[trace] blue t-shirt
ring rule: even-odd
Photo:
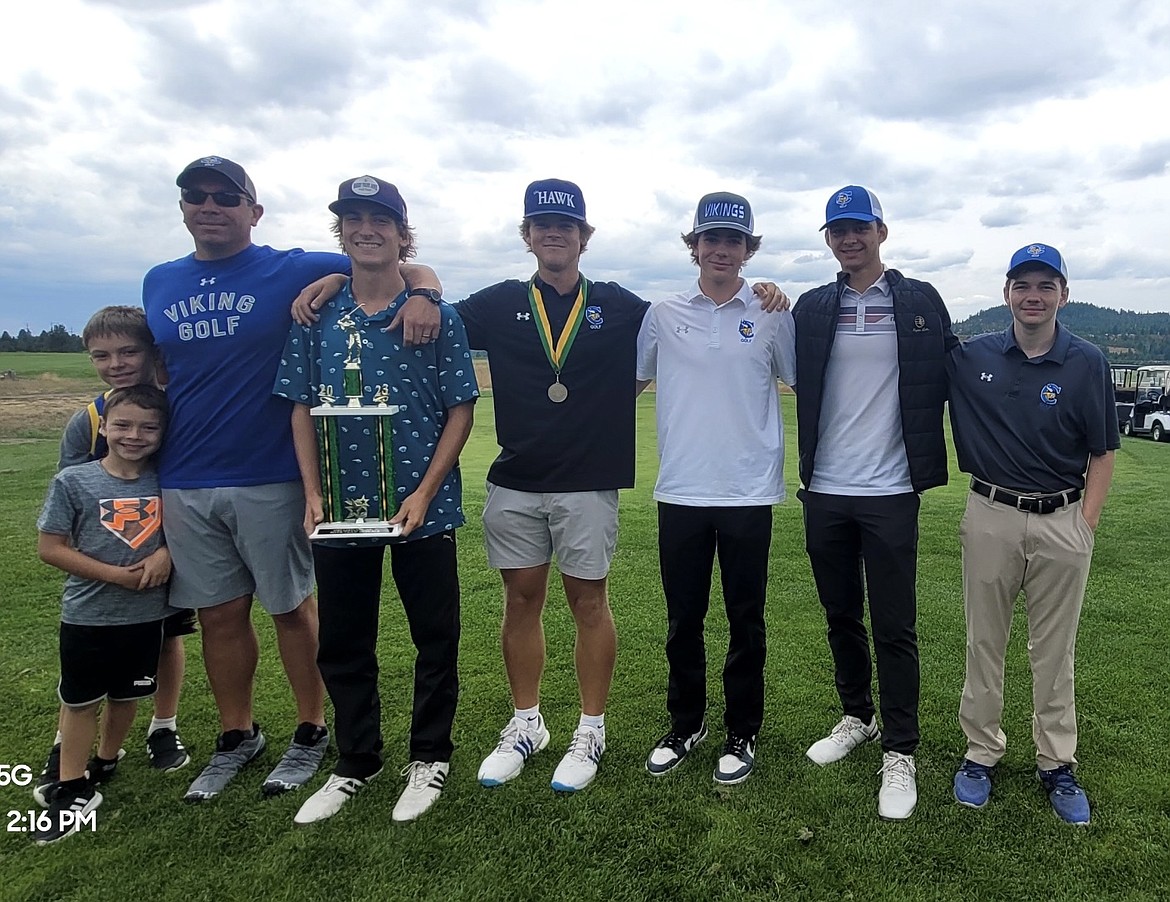
[[[430,464],[451,407],[476,400],[479,394],[464,324],[449,304],[441,304],[441,332],[435,341],[417,349],[404,347],[401,325],[392,332],[385,331],[407,296],[404,291],[384,310],[366,318],[360,310],[354,314],[362,337],[360,357],[364,405],[373,405],[375,393],[385,386],[385,403],[402,409],[386,419],[392,430],[393,466],[396,497],[393,509],[418,488]],[[337,405],[345,405],[344,366],[348,353],[348,334],[337,324],[342,315],[355,310],[356,303],[348,285],[321,309],[319,321],[310,328],[294,324],[290,330],[272,391],[279,397],[306,405],[318,405],[321,389],[331,393]],[[345,497],[367,497],[371,516],[384,516],[377,471],[369,466],[377,446],[375,417],[336,417]],[[456,464],[429,505],[424,522],[406,540],[425,538],[464,525],[460,471]]]
[[[290,304],[303,287],[327,274],[350,271],[348,258],[339,254],[307,253],[299,249],[281,251],[254,245],[224,260],[199,261],[193,255],[156,266],[144,277],[143,306],[169,376],[170,425],[159,459],[159,475],[162,488],[197,488],[259,485],[300,479],[291,439],[291,403],[272,394],[272,386],[291,321]]]

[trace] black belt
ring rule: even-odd
[[[1056,493],[1043,495],[1026,495],[1014,493],[974,478],[971,479],[971,490],[995,502],[1010,506],[1022,512],[1044,515],[1061,509],[1079,500],[1082,494],[1081,490],[1075,488]]]

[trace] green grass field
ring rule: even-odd
[[[12,371],[18,377],[34,377],[50,372],[63,379],[82,379],[92,383],[97,379],[87,353],[51,353],[5,352],[0,354],[0,372]]]
[[[923,741],[918,755],[920,806],[909,822],[889,825],[875,816],[880,750],[869,746],[834,766],[817,768],[802,753],[839,718],[823,621],[803,548],[799,503],[793,498],[776,510],[768,616],[767,709],[756,774],[742,786],[717,792],[710,777],[721,739],[719,728],[676,773],[654,780],[642,768],[649,747],[665,729],[664,605],[656,569],[653,397],[640,401],[638,487],[622,495],[621,539],[610,582],[621,647],[607,721],[610,744],[595,784],[574,798],[555,795],[548,782],[579,713],[572,670],[572,625],[559,588],[552,592],[545,620],[549,654],[541,701],[554,739],[516,781],[491,791],[477,785],[474,774],[511,711],[497,640],[501,605],[498,576],[486,567],[479,526],[484,476],[495,451],[490,397],[483,400],[464,460],[468,525],[460,534],[463,598],[462,686],[452,776],[438,805],[418,822],[403,826],[389,820],[406,754],[412,650],[393,590],[388,586],[380,641],[387,765],[383,775],[334,819],[304,830],[291,822],[306,792],[263,801],[258,786],[288,740],[293,718],[268,621],[256,615],[263,646],[256,707],[270,747],[219,799],[201,806],[185,806],[180,796],[213,747],[217,723],[195,639],[188,646],[190,663],[179,723],[195,760],[186,770],[165,777],[150,771],[142,744],[147,712],[141,714],[125,759],[97,814],[97,829],[45,849],[12,832],[0,840],[0,898],[15,900],[149,900],[586,899],[972,899],[1166,899],[1170,890],[1170,746],[1165,740],[1170,610],[1165,546],[1170,447],[1125,439],[1102,525],[1081,625],[1078,661],[1081,777],[1094,804],[1093,825],[1081,830],[1059,823],[1034,781],[1030,694],[1022,611],[1011,643],[1005,721],[1010,743],[989,808],[977,813],[954,804],[949,785],[964,745],[956,714],[963,673],[964,628],[956,531],[965,496],[963,479],[926,494],[922,508],[919,582]],[[0,486],[5,562],[0,579],[0,763],[40,767],[56,721],[56,627],[61,576],[36,561],[34,522],[56,458],[53,441],[3,444]],[[719,668],[727,633],[717,590],[708,629],[710,721],[722,725]],[[27,788],[0,787],[0,815],[34,807]],[[788,448],[795,449],[792,397],[784,398]],[[794,449],[787,464],[789,491],[796,485]]]

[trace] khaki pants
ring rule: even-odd
[[[967,758],[977,763],[993,767],[1005,754],[1006,738],[1002,728],[1004,662],[1015,601],[1021,590],[1025,594],[1028,623],[1028,650],[1033,682],[1033,733],[1038,767],[1045,770],[1076,762],[1077,731],[1074,692],[1074,666],[1076,635],[1094,541],[1093,532],[1082,516],[1080,501],[1047,515],[1026,514],[971,492],[960,527],[963,561],[963,582],[967,629],[966,677],[958,716],[968,742]]]

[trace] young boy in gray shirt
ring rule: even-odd
[[[155,694],[164,619],[174,611],[166,604],[171,561],[161,531],[161,494],[151,458],[161,445],[168,412],[165,393],[151,385],[135,385],[113,390],[107,397],[100,427],[109,447],[104,459],[63,469],[53,478],[39,522],[38,554],[41,560],[68,573],[63,596],[60,635],[61,676],[58,693],[62,702],[60,780],[48,796],[48,819],[39,819],[33,838],[39,844],[52,843],[77,831],[81,818],[102,803],[94,784],[111,775],[136,712],[138,700]],[[87,762],[98,732],[98,710],[103,699],[108,707],[96,756]]]

